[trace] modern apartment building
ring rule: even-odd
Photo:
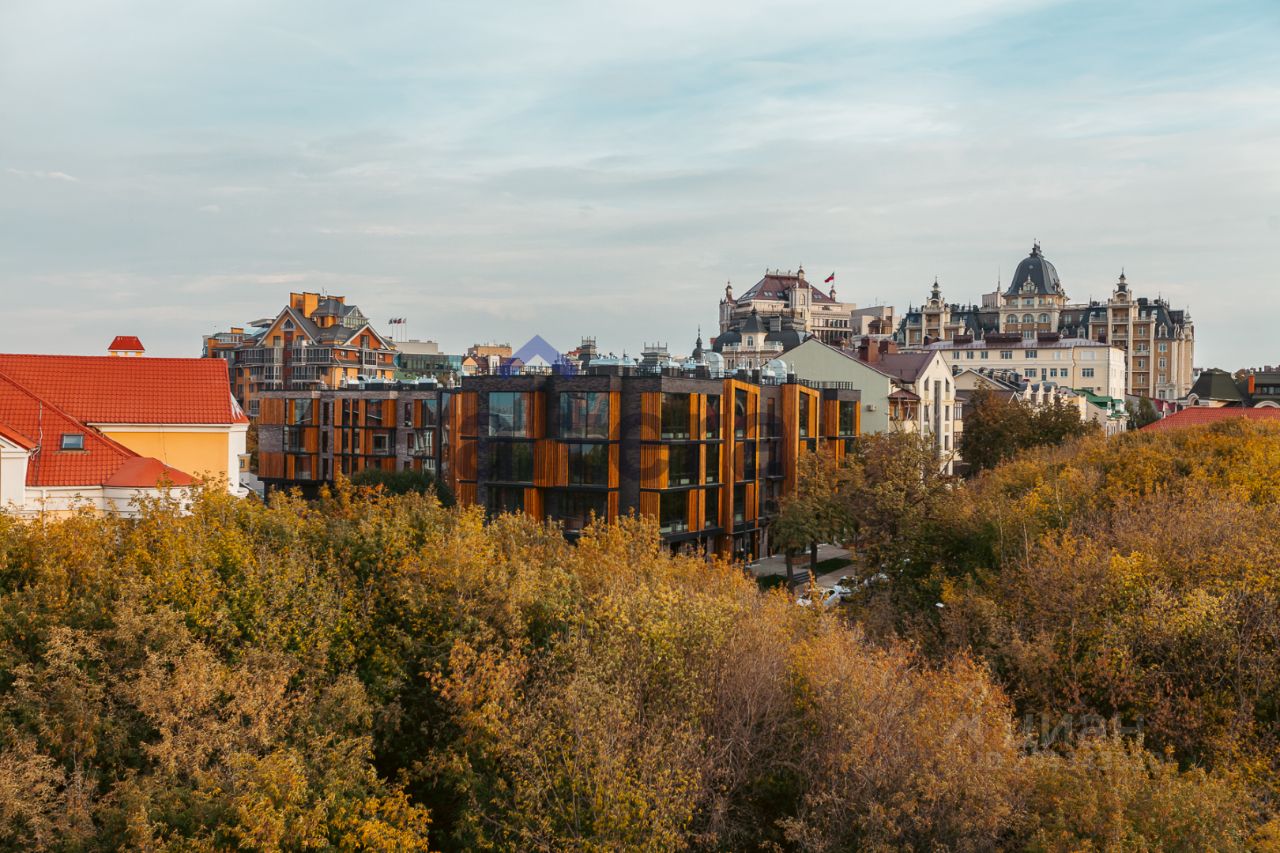
[[[665,542],[674,547],[751,557],[769,552],[767,526],[783,494],[794,488],[799,452],[813,449],[841,456],[860,428],[859,392],[845,388],[812,388],[798,382],[744,374],[714,378],[706,367],[691,370],[594,367],[581,373],[467,377],[458,390],[375,384],[359,389],[267,393],[264,397],[259,439],[260,475],[269,487],[311,486],[366,468],[433,470],[451,487],[460,503],[483,505],[490,513],[521,512],[558,521],[571,537],[594,516],[611,521],[632,512],[657,518]]]
[[[375,331],[357,306],[347,304],[344,297],[305,292],[290,294],[290,303],[273,319],[264,319],[248,324],[249,331],[239,327],[204,337],[203,356],[227,360],[233,395],[252,418],[258,417],[260,394],[271,391],[337,388],[366,378],[392,380],[395,369],[395,344]]]

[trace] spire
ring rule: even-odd
[[[1041,256],[1041,246],[1037,238],[1033,242],[1033,247],[1031,253],[1032,256]]]

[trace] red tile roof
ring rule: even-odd
[[[136,457],[127,461],[102,484],[111,487],[152,488],[163,481],[175,486],[188,486],[194,484],[194,478],[151,457]]]
[[[1213,423],[1234,418],[1246,418],[1252,420],[1280,423],[1280,408],[1249,408],[1227,407],[1214,408],[1204,407],[1190,407],[1149,424],[1141,429],[1153,431],[1184,428]]]
[[[191,358],[122,358],[106,356],[72,356],[0,354],[0,373],[68,412],[73,418],[92,424],[216,424],[245,423],[249,421],[231,395],[226,363],[221,359]]]
[[[0,376],[0,421],[8,429],[28,438],[27,450],[35,450],[27,464],[27,486],[84,486],[101,484],[124,464],[136,455],[10,380]],[[61,439],[64,434],[78,434],[83,436],[83,450],[61,451]]]
[[[108,351],[146,351],[139,338],[135,336],[126,336],[122,335],[114,338],[108,348]]]

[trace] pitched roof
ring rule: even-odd
[[[829,295],[800,278],[798,274],[785,274],[768,271],[762,279],[735,300],[737,302],[756,300],[769,300],[786,301],[787,291],[798,286],[811,290],[811,302],[816,303],[832,303],[836,302]]]
[[[218,424],[247,423],[247,418],[231,396],[226,361],[218,358],[118,358],[107,356],[73,356],[0,354],[0,373],[65,411],[72,417],[89,424]]]
[[[1246,418],[1250,420],[1280,423],[1280,408],[1267,407],[1261,408],[1211,407],[1191,407],[1167,416],[1144,427],[1141,429],[1155,431],[1184,428],[1219,422],[1233,418]]]
[[[145,349],[137,336],[127,336],[121,335],[114,338],[108,348],[109,351],[145,351]]]
[[[1220,369],[1210,369],[1200,373],[1189,393],[1199,399],[1220,401],[1244,405],[1245,396],[1232,375]]]
[[[151,457],[135,457],[124,462],[102,485],[111,487],[152,488],[163,481],[175,486],[189,486],[195,483],[194,478]]]
[[[935,357],[934,352],[882,353],[874,366],[884,372],[904,382],[913,383],[917,381]]]

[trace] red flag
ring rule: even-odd
[[[824,280],[824,283],[830,283],[834,281],[835,277],[835,273],[834,272]]]

